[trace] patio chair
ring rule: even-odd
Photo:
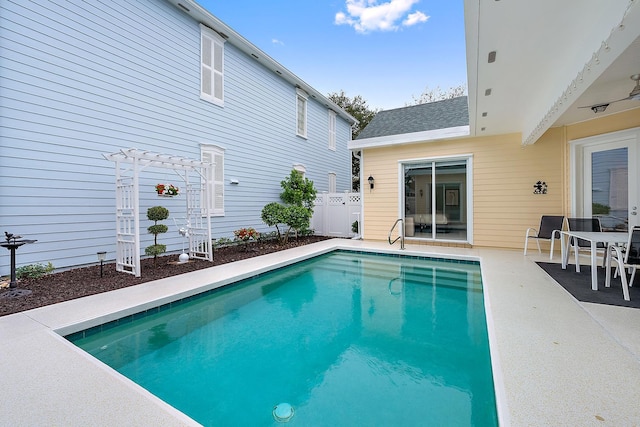
[[[538,229],[532,228],[528,228],[525,235],[524,255],[527,256],[528,243],[529,239],[535,239],[539,254],[541,251],[539,240],[550,240],[551,244],[550,251],[550,259],[553,259],[555,237],[560,237],[560,231],[562,230],[564,221],[564,216],[543,215],[541,218],[540,224]],[[530,234],[532,232],[535,234]]]
[[[607,250],[610,259],[607,264],[605,286],[610,288],[610,268],[612,263],[616,264],[617,269],[620,273],[623,291],[623,296],[626,301],[630,301],[629,291],[628,287],[632,287],[636,271],[640,266],[640,226],[635,226],[629,230],[629,238],[626,247],[623,249],[618,246],[610,245]],[[630,279],[627,282],[627,269],[631,271]]]

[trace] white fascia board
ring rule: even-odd
[[[395,145],[408,144],[422,142],[432,142],[440,140],[459,138],[470,136],[470,126],[461,126],[427,131],[401,134],[355,140],[348,142],[348,148],[352,150],[357,150],[365,148],[374,148]]]

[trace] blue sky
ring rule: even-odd
[[[248,40],[303,80],[325,95],[342,90],[350,97],[361,95],[371,108],[391,109],[405,106],[422,93],[428,85],[431,90],[439,87],[443,90],[466,84],[466,69],[463,4],[461,0],[196,0],[204,7]]]

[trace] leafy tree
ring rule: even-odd
[[[310,224],[310,220],[313,213],[313,203],[316,197],[317,191],[314,186],[313,182],[303,177],[301,173],[292,169],[290,176],[281,182],[281,186],[283,190],[280,197],[284,204],[273,202],[266,205],[261,212],[261,218],[270,227],[276,226],[279,242],[284,243],[288,242],[288,237],[291,231],[295,230],[296,234],[308,229]],[[281,231],[279,225],[283,224],[288,227],[286,231]]]
[[[434,89],[430,89],[428,85],[419,97],[412,95],[413,101],[404,105],[407,106],[418,105],[442,100],[451,99],[462,96],[466,95],[466,87],[463,85],[459,85],[454,87],[450,87],[448,90],[444,91],[438,86]]]
[[[162,244],[158,244],[157,239],[158,234],[166,233],[168,230],[168,226],[164,224],[158,224],[158,221],[164,220],[169,217],[169,210],[161,206],[156,206],[154,207],[150,207],[147,211],[147,218],[152,221],[154,221],[154,225],[149,226],[147,230],[149,233],[154,235],[154,244],[145,248],[145,254],[154,257],[154,267],[157,261],[157,256],[165,252],[166,252],[166,245]]]
[[[356,139],[360,133],[370,122],[381,109],[372,109],[368,106],[366,101],[359,95],[351,98],[345,94],[344,89],[337,93],[330,93],[328,96],[329,99],[359,121],[352,126],[352,139]],[[359,191],[360,184],[359,179],[360,166],[358,157],[351,156],[352,166],[352,187],[353,191]]]
[[[281,200],[286,204],[301,206],[310,209],[311,213],[313,213],[313,205],[316,197],[317,191],[314,187],[313,182],[308,179],[303,177],[302,173],[296,170],[292,170],[289,176],[285,180],[281,181],[281,186],[284,190],[280,195]]]
[[[356,139],[360,132],[364,129],[377,113],[381,109],[372,109],[368,106],[366,101],[359,95],[351,98],[345,94],[344,90],[342,90],[338,93],[335,92],[328,95],[329,99],[359,121],[352,128],[352,139]]]

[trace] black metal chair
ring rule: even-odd
[[[630,301],[629,291],[628,287],[632,287],[636,271],[640,266],[640,226],[635,226],[629,230],[629,238],[626,247],[623,249],[614,245],[610,245],[607,250],[610,260],[607,264],[605,287],[610,287],[610,267],[612,263],[617,264],[617,268],[621,278],[624,299]],[[630,278],[627,282],[627,271],[632,269]]]
[[[567,224],[569,232],[570,231],[601,232],[602,230],[600,219],[594,217],[592,218],[568,218]],[[590,242],[583,239],[576,238],[572,238],[571,243],[577,250],[576,253],[585,249],[590,251],[591,246]],[[606,247],[604,243],[597,243],[596,250],[603,250],[603,267],[605,266],[607,255]]]
[[[533,228],[531,227],[527,229],[525,236],[524,255],[527,255],[528,243],[529,239],[535,239],[539,254],[541,251],[539,240],[546,240],[551,242],[550,253],[550,259],[552,259],[554,251],[554,243],[556,236],[560,238],[560,231],[562,230],[564,221],[564,216],[543,215],[538,229]],[[530,233],[534,231],[534,235]]]

